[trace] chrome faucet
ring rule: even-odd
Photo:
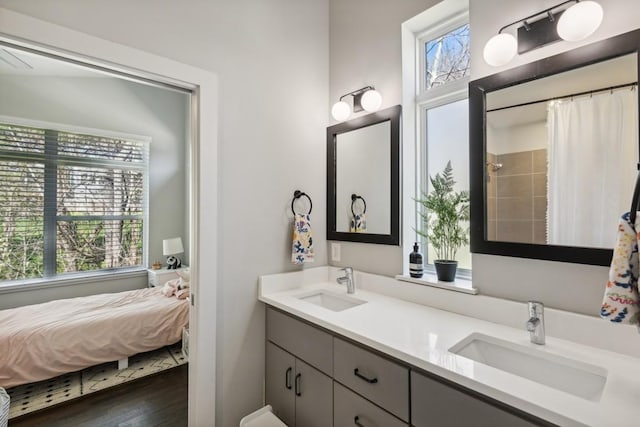
[[[337,283],[341,284],[345,284],[346,282],[347,290],[347,294],[351,294],[355,293],[355,286],[353,276],[353,271],[352,267],[346,267],[340,270],[345,272],[345,275],[336,279]]]
[[[526,324],[526,327],[530,334],[530,341],[535,344],[544,345],[545,341],[544,314],[544,306],[542,302],[530,301],[528,303],[529,319]]]

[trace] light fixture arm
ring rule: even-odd
[[[370,90],[375,90],[374,86],[366,86],[346,94],[340,97],[339,99],[341,102],[343,98],[349,96],[353,96],[353,112],[359,112],[365,110],[362,106],[362,97],[364,93]]]
[[[376,91],[374,86],[369,85],[340,96],[339,101],[332,106],[331,113],[333,118],[339,121],[345,120],[350,116],[352,112],[359,112],[364,111],[373,112],[378,110],[382,103],[382,98],[379,92]],[[349,96],[353,97],[352,103],[353,107],[352,107],[342,99]]]
[[[343,95],[339,98],[339,101],[342,101],[342,99],[348,96],[354,96],[360,95],[367,91],[368,90],[375,90],[375,87],[371,86],[365,86],[365,87],[358,89]]]
[[[484,60],[491,66],[501,66],[506,64],[517,54],[522,54],[560,40],[573,42],[585,39],[598,29],[603,20],[603,8],[596,0],[566,0],[555,5],[505,25],[499,29],[497,34],[492,37],[486,42],[483,52]],[[515,25],[519,25],[513,34],[504,30]]]
[[[525,23],[525,26],[528,25],[527,21],[531,19],[541,15],[546,14],[553,23],[553,15],[551,12],[556,9],[569,3],[579,3],[580,0],[567,0],[544,10],[531,15],[517,20],[500,28],[497,34],[501,34],[504,30],[513,25],[521,23]]]

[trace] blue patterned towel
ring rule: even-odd
[[[292,262],[295,264],[301,264],[309,262],[313,262],[314,255],[312,233],[309,214],[295,214],[294,221],[292,252]]]
[[[350,232],[359,233],[366,233],[367,226],[366,225],[366,220],[364,212],[359,214],[355,214],[352,218],[350,224]]]
[[[609,273],[609,278],[607,282],[600,316],[612,322],[639,326],[640,306],[640,300],[638,290],[639,258],[638,249],[638,234],[636,230],[640,229],[640,213],[637,216],[635,225],[631,223],[629,213],[624,213],[621,218],[618,228],[618,233]]]

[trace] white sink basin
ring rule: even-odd
[[[298,299],[311,303],[336,312],[341,311],[366,303],[367,302],[350,296],[336,294],[323,290],[319,290],[297,296]]]
[[[478,362],[528,379],[591,401],[599,401],[607,378],[607,372],[604,368],[530,348],[482,334],[474,333],[459,342],[448,350],[451,352]]]

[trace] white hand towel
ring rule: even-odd
[[[292,252],[292,262],[295,264],[301,264],[311,262],[313,262],[314,255],[312,233],[309,214],[295,214],[294,221]]]
[[[639,326],[640,308],[640,300],[638,290],[639,258],[638,249],[638,234],[636,230],[640,229],[640,214],[637,215],[636,224],[631,224],[629,213],[625,213],[621,218],[618,228],[618,233],[609,273],[609,279],[606,286],[601,312],[601,317],[615,323],[627,324]]]

